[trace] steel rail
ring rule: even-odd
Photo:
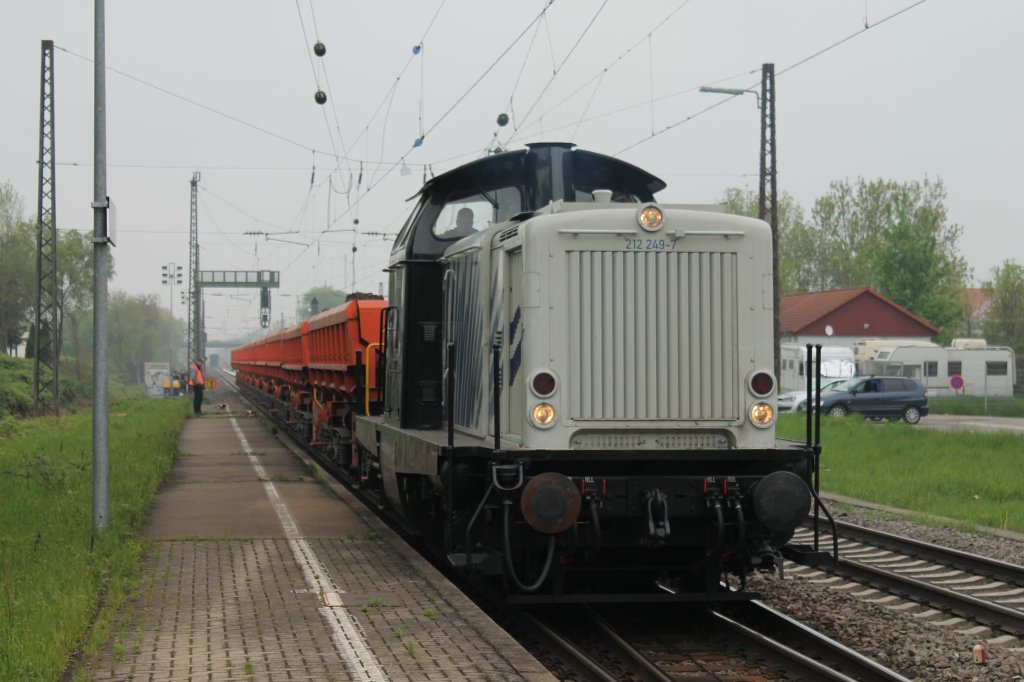
[[[738,612],[739,620],[717,610],[709,610],[709,614],[720,624],[759,648],[766,649],[784,659],[789,664],[800,669],[786,672],[799,672],[811,678],[840,682],[911,682],[908,678],[896,672],[795,620],[759,601],[755,600],[730,608],[729,612]],[[755,621],[756,628],[741,621]]]
[[[962,570],[996,579],[1011,585],[1024,586],[1024,566],[1014,564],[901,536],[845,522],[836,522],[841,537],[923,559]]]
[[[981,623],[1016,636],[1024,636],[1024,611],[1004,606],[996,602],[900,573],[898,569],[888,570],[851,558],[841,557],[837,564],[817,564],[818,568],[928,605]],[[838,529],[843,538],[905,556],[923,560],[970,574],[991,578],[1004,583],[1011,588],[1024,587],[1024,567],[981,556],[847,523],[839,523]],[[895,556],[886,563],[896,561]]]
[[[515,616],[520,622],[522,627],[535,635],[539,634],[560,650],[561,655],[570,659],[595,677],[591,678],[603,682],[619,682],[619,677],[611,673],[601,664],[579,647],[534,616],[523,612],[518,612]]]
[[[850,579],[873,586],[891,593],[909,598],[1001,630],[1019,637],[1024,635],[1024,611],[1008,608],[1001,605],[891,571],[847,559],[841,558],[839,564],[829,570]]]
[[[583,607],[590,617],[603,634],[619,647],[620,651],[624,652],[656,682],[674,682],[676,678],[669,675],[620,636],[603,617],[590,607]]]

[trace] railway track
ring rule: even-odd
[[[1024,639],[1024,567],[847,523],[837,523],[840,560],[835,566],[828,562],[814,566],[792,564],[786,568],[790,573],[814,579],[825,579],[814,573],[815,569],[928,606],[940,612],[979,623],[1005,635]],[[810,543],[812,539],[810,530],[800,530],[794,538],[794,543]],[[826,535],[821,538],[827,547],[832,541],[832,537]]]
[[[663,670],[635,646],[626,641],[599,615],[587,606],[570,609],[536,609],[516,612],[513,616],[515,622],[532,637],[539,640],[549,655],[556,657],[561,662],[555,664],[556,672],[562,679],[583,679],[601,682],[670,682],[675,679]]]
[[[856,680],[863,682],[908,682],[907,678],[844,645],[758,601],[732,605],[726,610],[713,610],[709,613],[719,626],[729,631],[733,637],[745,641],[745,649],[759,649],[784,662],[787,673],[799,675],[799,679],[820,679],[846,682]]]
[[[724,609],[680,608],[671,605],[646,610],[642,614],[619,607],[597,611],[588,607],[527,613],[522,626],[532,633],[540,633],[548,647],[556,647],[563,660],[569,660],[582,677],[563,674],[564,679],[663,681],[696,676],[709,680],[772,680],[809,679],[839,682],[905,682],[909,679],[759,602],[731,603]]]

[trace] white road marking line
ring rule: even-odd
[[[295,560],[300,567],[309,587],[318,594],[331,594],[331,606],[322,606],[317,610],[332,629],[332,637],[337,651],[355,679],[377,682],[386,682],[388,678],[375,655],[363,637],[357,625],[350,617],[341,596],[342,592],[334,583],[329,573],[307,541],[302,537],[286,503],[282,499],[249,445],[236,420],[232,417],[230,422],[250,462],[263,482],[266,493],[280,520]]]

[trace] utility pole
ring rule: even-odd
[[[36,413],[40,413],[44,402],[43,369],[49,369],[49,407],[55,415],[59,410],[59,338],[57,249],[58,243],[56,221],[54,56],[52,40],[42,40],[38,174],[37,273],[37,294],[34,331],[34,403]]]
[[[188,321],[188,356],[187,361],[189,365],[196,359],[203,357],[202,306],[199,282],[198,213],[197,209],[198,201],[198,186],[201,176],[200,172],[194,172],[191,181],[190,235],[189,262],[189,294],[191,305]]]
[[[759,195],[759,218],[770,223],[772,238],[773,290],[774,373],[776,377],[780,377],[781,366],[780,349],[780,280],[778,250],[777,171],[776,164],[776,131],[775,104],[776,98],[774,64],[767,63],[762,65],[761,104],[761,143]]]
[[[109,263],[108,206],[106,178],[105,17],[104,0],[95,0],[94,29],[94,193],[92,205],[94,213],[93,245],[94,249],[94,335],[93,406],[93,527],[96,532],[104,532],[109,524],[108,389],[108,344],[109,330],[108,297]]]

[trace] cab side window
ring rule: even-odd
[[[433,236],[443,240],[456,240],[485,229],[494,223],[504,221],[521,211],[521,195],[517,187],[506,187],[491,191],[467,195],[462,194],[448,197],[442,206],[432,228]]]

